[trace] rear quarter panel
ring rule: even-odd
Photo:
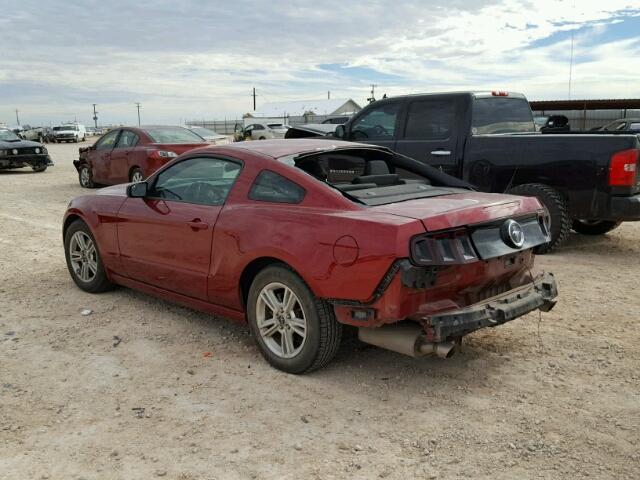
[[[266,257],[274,258],[286,263],[299,274],[318,297],[368,300],[396,257],[408,257],[409,237],[425,231],[419,220],[399,217],[385,213],[374,213],[349,201],[304,173],[292,174],[289,168],[280,172],[306,189],[307,193],[302,203],[297,205],[255,201],[248,199],[249,190],[257,174],[266,166],[275,172],[282,167],[274,162],[264,165],[245,160],[244,170],[234,187],[217,221],[214,234],[209,289],[209,297],[212,302],[238,310],[244,309],[239,283],[243,270],[254,260]],[[342,237],[345,248],[335,244]],[[357,250],[357,259],[352,253]]]

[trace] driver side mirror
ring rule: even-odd
[[[341,139],[345,139],[346,135],[346,130],[344,126],[345,125],[340,124],[338,125],[337,125],[334,132],[334,136],[337,138]]]
[[[137,183],[130,184],[127,188],[126,192],[128,197],[133,198],[143,198],[147,196],[149,187],[147,182],[141,182]]]

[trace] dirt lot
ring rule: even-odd
[[[332,364],[323,370],[300,378],[278,372],[263,362],[244,326],[195,312],[122,288],[99,296],[82,293],[72,282],[65,268],[60,229],[61,217],[70,198],[83,193],[71,162],[77,155],[77,145],[50,145],[56,166],[43,173],[0,171],[0,479],[219,479],[438,478],[507,479],[640,478],[640,344],[638,279],[640,272],[640,225],[627,224],[601,239],[573,236],[561,251],[538,259],[538,265],[557,274],[561,290],[560,302],[552,313],[531,315],[501,327],[469,336],[461,353],[449,360],[427,359],[417,360],[347,341]],[[90,316],[80,315],[85,307],[94,311]]]

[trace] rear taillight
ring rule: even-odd
[[[165,160],[174,158],[178,156],[176,152],[170,151],[157,150],[153,150],[149,152],[149,158],[153,159],[160,160],[160,159]]]
[[[612,154],[609,167],[609,186],[633,186],[636,184],[638,164],[640,150],[636,149],[629,149]]]
[[[509,95],[508,92],[504,91],[492,91],[492,96],[507,96]]]
[[[421,265],[449,265],[469,263],[478,260],[477,256],[466,229],[457,230],[429,235],[421,235],[414,237],[411,241],[411,257],[414,264]]]

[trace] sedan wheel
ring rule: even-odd
[[[286,372],[300,374],[323,367],[334,357],[340,344],[342,329],[335,317],[333,309],[328,303],[316,297],[302,279],[285,265],[277,264],[265,268],[256,275],[248,292],[247,307],[247,317],[253,335],[262,354],[271,365]]]
[[[65,232],[64,242],[65,246],[65,255],[68,269],[76,285],[85,291],[95,293],[110,289],[112,285],[107,276],[100,256],[96,242],[91,232],[86,224],[81,220],[76,220],[69,226]]]
[[[144,176],[142,172],[139,168],[135,168],[131,174],[131,179],[130,177],[131,182],[136,183],[138,183],[144,181]]]
[[[271,352],[281,358],[293,358],[303,349],[307,332],[307,323],[305,314],[299,299],[292,290],[282,283],[270,283],[263,288],[258,297],[256,312],[257,325],[262,339]]]
[[[92,188],[94,185],[92,178],[92,174],[89,166],[85,164],[80,166],[79,171],[79,181],[80,185],[84,188]]]
[[[79,280],[86,283],[91,282],[97,273],[97,251],[93,241],[84,231],[77,231],[72,235],[69,247],[69,254],[73,272]]]

